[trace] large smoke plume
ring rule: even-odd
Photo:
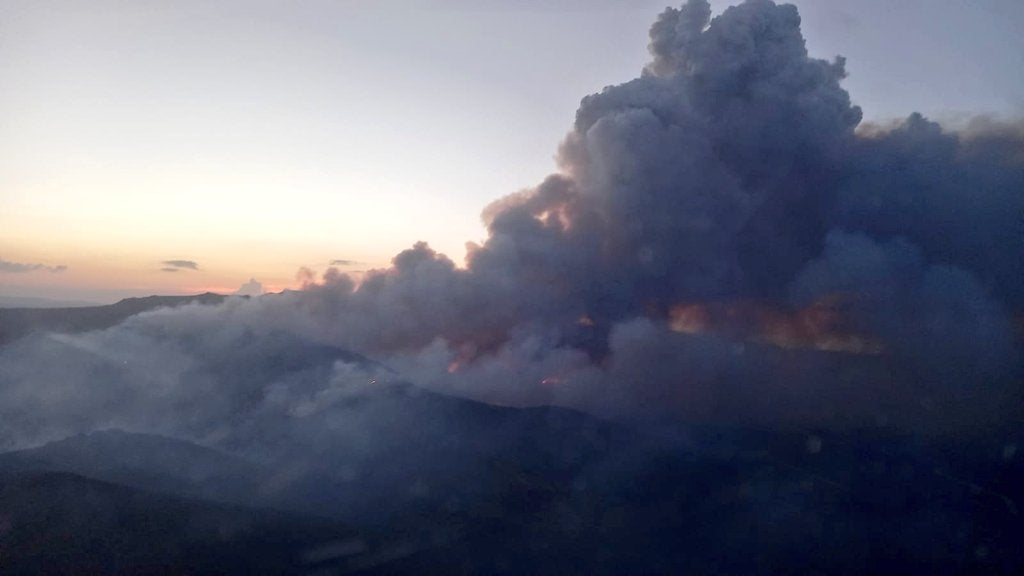
[[[483,211],[489,234],[483,245],[470,245],[465,269],[421,242],[396,256],[390,268],[368,272],[359,282],[333,268],[299,292],[142,315],[101,333],[23,340],[0,351],[0,440],[20,445],[67,433],[114,425],[205,438],[223,438],[225,427],[257,427],[329,408],[352,389],[387,378],[508,405],[561,404],[608,416],[784,426],[871,427],[949,431],[1019,419],[1024,249],[1024,126],[981,118],[954,133],[916,114],[890,126],[865,125],[842,85],[844,61],[808,57],[796,7],[749,0],[713,18],[706,0],[692,0],[660,15],[650,30],[651,61],[637,78],[584,98],[558,155],[560,170],[535,187],[497,200]],[[289,338],[350,351],[374,362],[339,362],[327,372],[298,368],[275,380],[249,369],[255,358],[272,356]]]

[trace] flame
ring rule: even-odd
[[[465,342],[457,348],[447,367],[447,373],[453,374],[461,370],[472,363],[480,353],[479,347],[475,344],[471,342]]]
[[[759,302],[706,303],[689,303],[673,306],[669,312],[669,326],[673,331],[692,334],[705,332],[721,334],[738,339],[765,343],[787,349],[808,349],[865,354],[877,354],[882,352],[881,342],[873,336],[859,332],[851,326],[842,311],[844,298],[834,295],[817,300],[807,307],[796,309]]]

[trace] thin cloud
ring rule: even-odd
[[[24,273],[42,270],[54,273],[59,273],[64,272],[68,267],[64,265],[50,266],[38,263],[21,263],[0,259],[0,273]]]
[[[335,259],[330,261],[330,265],[335,266],[354,266],[359,265],[362,263],[354,260],[344,259]]]
[[[193,270],[198,270],[199,266],[195,261],[189,260],[166,260],[161,263],[165,266],[162,270],[165,271],[171,271],[168,269],[172,268],[176,270],[182,269]]]

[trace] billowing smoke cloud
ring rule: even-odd
[[[63,272],[68,268],[64,265],[50,266],[38,263],[22,263],[0,259],[0,273],[23,273],[37,271],[41,270],[53,273],[58,273]]]
[[[177,428],[207,436],[268,422],[282,414],[316,413],[338,404],[350,388],[387,377],[506,405],[559,404],[617,417],[664,417],[777,426],[865,427],[952,430],[1018,418],[1024,259],[1024,126],[982,119],[954,133],[915,114],[892,126],[866,126],[843,88],[844,61],[809,58],[795,7],[749,0],[712,19],[707,1],[692,0],[680,9],[667,9],[651,28],[651,61],[638,78],[585,97],[559,153],[560,170],[532,189],[500,199],[483,210],[489,236],[482,245],[471,245],[464,269],[421,242],[396,256],[390,268],[368,272],[359,281],[332,268],[320,279],[305,270],[303,291],[246,301],[143,315],[107,332],[20,342],[2,355],[3,403],[33,417],[2,414],[5,437],[28,438],[109,424]],[[282,380],[234,377],[239,350],[276,354],[274,333],[361,355],[373,362],[337,363],[327,373],[298,369]],[[82,350],[79,356],[52,353],[53,345]],[[44,372],[28,368],[36,360],[48,365]]]

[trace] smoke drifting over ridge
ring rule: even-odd
[[[369,272],[358,282],[333,268],[299,293],[143,314],[107,331],[77,336],[32,338],[0,350],[0,439],[13,445],[111,425],[203,438],[223,438],[225,427],[254,428],[324,410],[371,381],[404,379],[431,388],[509,405],[559,404],[620,417],[671,416],[691,420],[791,426],[875,426],[944,431],[1019,418],[1021,363],[1020,320],[1024,305],[1024,126],[979,119],[962,132],[949,132],[916,114],[891,127],[866,126],[840,83],[845,75],[843,58],[829,62],[807,56],[796,7],[749,0],[712,19],[708,2],[692,0],[680,9],[667,9],[651,27],[651,62],[637,78],[584,98],[558,156],[560,170],[535,187],[498,200],[483,210],[490,237],[481,245],[471,245],[464,270],[422,242],[395,256],[391,268]],[[279,381],[248,372],[250,358],[278,350],[281,334],[364,355],[374,363],[338,362],[328,371],[296,369]]]

